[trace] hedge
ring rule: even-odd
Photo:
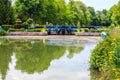
[[[2,29],[6,31],[10,30],[9,29],[9,28],[13,28],[13,25],[2,25]]]
[[[10,27],[9,32],[42,32],[42,29],[36,28],[38,29],[27,29],[21,28],[19,29],[11,28]]]
[[[2,30],[0,30],[0,36],[5,36],[6,35],[6,31]]]

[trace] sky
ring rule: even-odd
[[[97,11],[98,10],[102,11],[101,10],[105,9],[109,10],[110,8],[111,7],[115,4],[117,4],[119,0],[79,0],[82,1],[86,6],[90,6],[95,7],[93,8]],[[70,0],[65,0],[68,2]]]

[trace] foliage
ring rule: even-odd
[[[29,29],[21,28],[19,29],[11,28],[10,27],[9,32],[27,32],[25,31],[30,32],[42,32],[42,28]]]
[[[90,21],[90,14],[87,8],[83,3],[79,1],[75,1],[71,0],[68,5],[65,2],[65,0],[48,0],[42,1],[44,0],[38,0],[34,1],[34,0],[29,1],[25,1],[17,0],[14,7],[16,14],[16,18],[19,18],[23,20],[21,21],[25,21],[29,18],[32,18],[36,23],[45,24],[47,22],[55,24],[63,24],[61,25],[68,23],[68,24],[77,25],[79,22],[82,25],[89,25]]]
[[[88,7],[88,9],[91,15],[90,17],[91,19],[91,23],[89,24],[96,26],[94,25],[103,26],[110,26],[111,22],[110,17],[109,19],[108,13],[109,11],[105,10],[107,9],[103,9],[102,11],[95,11],[93,7]]]
[[[13,24],[14,22],[14,14],[13,9],[11,5],[11,0],[0,0],[0,25],[5,24]]]
[[[28,0],[30,1],[22,0],[16,0],[14,4],[12,6],[11,4],[11,0],[6,0],[2,1],[2,0],[0,2],[1,7],[0,5],[0,9],[0,25],[5,24],[12,24],[16,21],[14,21],[14,17],[15,15],[15,19],[19,19],[18,18],[22,20],[25,26],[24,27],[27,29],[30,25],[28,24],[30,19],[34,20],[35,25],[36,24],[40,24],[44,25],[47,23],[45,22],[52,23],[54,25],[58,24],[63,25],[67,24],[70,25],[85,26],[89,25],[98,26],[108,26],[112,23],[113,24],[115,24],[115,26],[120,24],[120,18],[119,20],[120,14],[119,10],[120,8],[120,1],[115,5],[108,11],[105,9],[104,9],[101,11],[95,11],[93,7],[88,7],[83,3],[81,1],[69,0],[69,3],[66,3],[65,0]],[[23,28],[23,26],[21,27]]]
[[[13,25],[2,25],[2,29],[6,31],[10,30],[9,29],[9,28],[13,28]]]
[[[16,21],[16,25],[15,23],[14,28],[18,29],[23,28],[25,28],[25,26],[23,25],[21,20],[19,19],[17,19]]]
[[[71,0],[68,5],[69,10],[70,8],[70,13],[69,14],[70,18],[69,21],[70,19],[69,23],[73,25],[78,25],[78,24],[82,26],[85,25],[89,25],[90,21],[90,14],[87,8],[84,3],[83,3],[80,1],[75,1]]]
[[[28,25],[29,24],[33,24],[33,19],[29,18],[27,20]]]
[[[28,29],[29,28],[29,24],[26,22],[23,23],[25,29]]]
[[[33,23],[33,19],[29,18],[23,23],[25,28],[26,29],[30,28],[30,27]]]
[[[93,29],[89,31],[94,32],[107,32],[109,30],[104,30],[100,29],[94,30]]]
[[[120,58],[119,60],[120,54],[119,56],[120,52],[119,54],[120,46],[119,47],[120,43],[120,40],[119,42],[120,38],[120,30],[117,28],[113,29],[112,31],[110,31],[108,36],[103,41],[99,43],[93,51],[91,56],[90,61],[91,68],[98,69],[99,71],[107,73],[107,77],[110,79],[115,79],[120,77],[119,69],[120,67],[119,68],[120,64]]]
[[[28,29],[29,32],[41,32],[43,30],[38,28],[36,29]]]
[[[19,28],[17,29],[24,28],[26,27],[22,24],[16,24],[15,23],[14,28]]]
[[[23,28],[18,29],[14,28],[10,28],[9,31],[10,32],[24,32],[25,29]]]
[[[2,30],[0,30],[0,36],[5,36],[7,34],[6,31]]]
[[[120,2],[119,0],[118,4],[115,5],[111,7],[108,14],[110,18],[111,19],[113,24],[115,24],[115,26],[118,25],[116,26],[120,25]]]
[[[91,31],[87,28],[83,28],[83,31],[88,32],[89,32]]]

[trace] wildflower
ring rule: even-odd
[[[111,69],[114,71],[117,69],[113,68]],[[119,77],[119,79],[120,79],[120,78]]]
[[[120,78],[115,79],[118,80],[120,80]]]
[[[114,41],[117,39],[113,38],[113,42]]]
[[[112,51],[110,52],[114,54],[115,52],[116,51]]]

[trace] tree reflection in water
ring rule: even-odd
[[[11,48],[12,44],[8,42],[10,41],[6,39],[0,39],[1,44],[0,47],[0,72],[2,76],[2,80],[5,80],[7,72],[9,69],[9,63],[11,62],[11,58],[13,49],[12,46]]]
[[[47,70],[50,65],[50,62],[53,60],[61,58],[65,53],[67,49],[69,51],[68,58],[72,58],[75,53],[79,53],[83,48],[81,47],[75,46],[77,47],[73,46],[68,46],[62,45],[64,46],[47,45],[46,42],[48,40],[16,40],[8,39],[10,40],[6,39],[0,39],[1,44],[0,47],[0,72],[2,75],[2,80],[4,80],[7,74],[7,72],[9,69],[9,64],[11,61],[11,56],[13,55],[13,51],[15,55],[17,60],[16,62],[16,66],[14,67],[18,70],[21,70],[21,72],[25,72],[29,74],[34,74],[32,73],[38,72],[40,73],[44,71],[45,70]]]
[[[90,80],[111,80],[111,78],[109,78],[108,74],[105,72],[101,72],[96,69],[90,69],[90,78],[91,76]]]

